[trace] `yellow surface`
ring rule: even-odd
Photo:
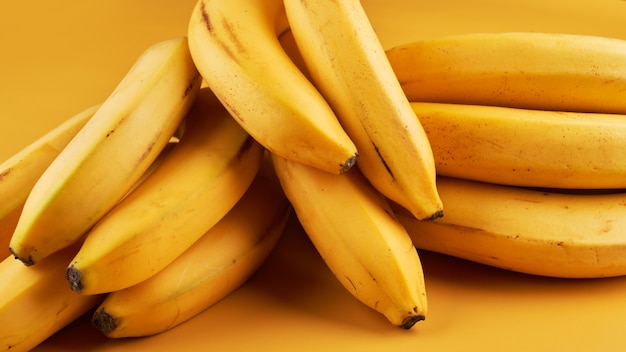
[[[390,326],[383,317],[360,304],[341,287],[327,269],[296,223],[292,222],[279,246],[262,269],[244,286],[226,299],[180,327],[150,338],[119,340],[107,340],[91,327],[87,315],[54,336],[35,350],[40,351],[162,351],[310,351],[465,351],[619,351],[626,343],[626,277],[594,280],[560,280],[517,274],[432,253],[421,252],[429,298],[428,318],[407,332]],[[5,159],[74,113],[105,99],[140,53],[156,41],[185,34],[187,19],[195,0],[137,0],[47,1],[0,1],[0,35],[2,46],[0,74],[0,161]],[[362,0],[386,48],[414,39],[468,32],[491,31],[548,31],[602,35],[626,39],[626,0],[524,0],[514,1],[480,0],[474,1]]]

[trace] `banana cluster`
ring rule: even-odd
[[[9,249],[0,265],[0,275],[7,284],[0,292],[0,351],[27,351],[90,310],[94,327],[111,338],[153,335],[181,324],[236,290],[259,268],[275,247],[290,216],[294,215],[335,277],[354,297],[398,327],[408,329],[427,317],[426,287],[418,249],[435,251],[511,270],[555,277],[600,277],[626,275],[626,164],[620,153],[626,146],[626,66],[626,42],[606,38],[534,33],[476,34],[411,43],[384,51],[359,0],[198,0],[190,16],[187,36],[160,42],[145,50],[106,101],[81,112],[0,165],[0,244]]]
[[[408,329],[427,315],[426,296],[421,264],[408,234],[390,209],[388,198],[408,209],[417,220],[433,220],[441,217],[443,208],[436,186],[435,164],[428,139],[397,79],[381,45],[359,1],[221,0],[199,0],[189,21],[189,48],[200,73],[217,97],[245,130],[270,152],[275,171],[283,189],[304,229],[330,269],[351,294],[363,303],[384,315],[392,324]],[[295,47],[287,51],[282,39],[287,32],[293,34]],[[299,53],[302,60],[293,59],[294,52]]]
[[[510,270],[537,275],[568,278],[590,278],[626,275],[626,162],[622,152],[626,148],[626,67],[626,40],[569,34],[516,32],[512,33],[475,33],[418,41],[388,49],[387,56],[404,91],[428,135],[434,155],[438,177],[437,186],[446,209],[446,216],[439,221],[427,223],[416,219],[399,206],[394,208],[418,248],[439,252]]]

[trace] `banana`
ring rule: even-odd
[[[61,151],[95,113],[101,104],[97,104],[86,109],[71,117],[0,164],[0,200],[0,219],[14,212],[16,208],[21,208],[32,188],[39,178]]]
[[[626,114],[626,49],[626,41],[620,39],[570,34],[515,32],[500,33],[478,33],[457,35],[413,42],[388,49],[387,56],[405,93],[411,101],[436,102],[502,106],[542,110],[570,111]]]
[[[4,199],[0,206],[0,248],[8,248],[10,240],[15,228],[25,202],[32,188],[39,178],[60,152],[78,132],[97,110],[101,104],[97,104],[75,115],[17,153],[0,165],[0,175],[0,199]],[[161,152],[157,158],[135,184],[135,186],[140,183],[154,170],[176,142],[177,137],[175,135],[168,145]]]
[[[545,190],[522,188],[451,178],[442,177],[437,181],[441,196],[447,207],[446,216],[437,222],[429,223],[419,221],[397,204],[392,206],[418,248],[454,256],[492,266],[523,273],[545,276],[567,278],[595,278],[626,275],[626,195],[623,190],[614,192]]]
[[[156,170],[131,193],[108,213],[87,233],[82,246],[67,268],[66,277],[72,289],[82,294],[95,294],[114,291],[135,285],[160,271],[195,242],[233,207],[249,186],[258,171],[265,150],[245,132],[219,103],[208,88],[203,88],[185,122],[185,131],[179,142]]]
[[[358,300],[386,317],[389,322],[404,329],[409,329],[418,321],[425,319],[427,308],[427,300],[423,272],[418,254],[408,234],[395,217],[387,201],[364,177],[357,167],[342,175],[335,175],[272,154],[275,170],[283,189],[304,229],[322,258],[341,284]]]
[[[285,0],[285,9],[292,33],[307,69],[313,81],[335,112],[339,121],[356,145],[359,152],[358,166],[368,180],[384,195],[407,208],[418,218],[431,220],[443,216],[443,207],[437,192],[435,165],[429,141],[400,86],[386,57],[385,52],[359,0],[338,1],[322,0]]]
[[[626,161],[622,153],[626,148],[626,119],[624,115],[616,114],[561,112],[475,105],[436,103],[414,103],[412,105],[427,133],[432,146],[437,171],[440,175],[507,185],[575,189],[612,188],[626,188]]]
[[[271,163],[264,166],[241,199],[230,212],[188,249],[161,271],[150,278],[134,286],[110,293],[95,311],[92,321],[95,326],[108,337],[114,338],[153,335],[170,329],[186,321],[219,301],[242,285],[262,264],[275,246],[286,224],[291,208],[274,175],[265,170],[271,171]]]
[[[28,187],[36,182],[36,174],[40,174],[51,161],[37,153],[30,154],[20,162],[20,167],[15,169],[25,178],[31,178],[31,182],[12,180],[4,184],[0,184],[0,189],[10,184],[17,187],[25,187],[20,191],[16,189],[6,190],[17,196],[23,196],[23,200],[21,203],[13,204],[4,209],[5,213],[7,208],[14,208],[10,212],[0,219],[0,248],[9,248],[9,244],[16,227],[23,208],[24,203],[30,189]],[[160,165],[163,160],[177,143],[177,138],[175,135],[161,152],[157,158],[142,175],[129,190],[126,194],[129,194],[140,184]],[[6,204],[12,203],[8,198]],[[38,168],[35,164],[39,164]],[[21,165],[29,165],[24,167]]]
[[[99,106],[99,104],[82,111],[71,117],[18,152],[0,164],[0,205],[0,248],[8,249],[10,241],[26,199],[31,190],[41,175],[61,151],[93,115]]]
[[[341,126],[329,105],[311,83],[294,64],[279,43],[278,36],[288,28],[282,0],[199,0],[193,10],[188,27],[189,46],[193,59],[207,84],[246,131],[267,149],[275,153],[336,174],[343,173],[353,166],[358,155],[356,147]]]
[[[69,289],[63,277],[63,273],[68,262],[77,249],[74,244],[43,259],[39,265],[32,267],[27,267],[9,255],[0,264],[0,274],[3,284],[0,290],[0,351],[20,352],[30,350],[67,325],[99,304],[104,297],[100,295],[87,296],[79,295]]]
[[[41,259],[77,241],[101,217],[115,205],[141,176],[169,141],[197,95],[201,80],[188,51],[187,40],[183,37],[160,42],[147,49],[138,59],[117,87],[90,119],[39,178],[28,197],[10,243],[10,249],[15,257],[27,265],[32,265]]]

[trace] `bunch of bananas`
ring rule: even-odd
[[[626,41],[616,39],[568,34],[538,33],[476,33],[420,41],[388,49],[387,56],[406,95],[428,134],[439,175],[437,186],[446,208],[446,216],[440,221],[429,223],[417,221],[398,206],[395,210],[417,247],[448,254],[498,267],[531,274],[569,278],[588,278],[624,275],[626,270],[626,161],[621,152],[626,149],[626,65]]]
[[[416,248],[440,252],[515,271],[558,277],[598,277],[626,275],[626,185],[620,152],[626,145],[623,117],[626,109],[626,42],[605,38],[533,33],[476,34],[416,42],[384,51],[359,1],[295,0],[199,0],[191,14],[187,36],[158,42],[141,55],[118,86],[102,104],[84,110],[0,165],[0,244],[11,251],[0,264],[0,275],[7,284],[0,293],[0,351],[27,351],[81,315],[93,310],[92,323],[107,337],[151,336],[182,323],[236,290],[261,266],[276,244],[292,212],[331,271],[355,298],[385,316],[389,322],[407,330],[427,316],[427,303],[424,276]]]

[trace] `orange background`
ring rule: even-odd
[[[485,351],[618,351],[626,344],[626,278],[583,280],[552,279],[513,273],[433,253],[421,252],[429,298],[428,318],[407,332],[390,326],[384,318],[358,302],[341,287],[325,266],[296,222],[292,222],[279,245],[268,261],[246,285],[221,302],[180,327],[150,338],[119,340],[107,340],[91,327],[86,316],[60,332],[38,347],[36,351],[128,351],[140,349],[190,351],[194,350],[239,351],[247,350],[300,351],[389,351],[393,350],[440,351],[480,350]],[[73,114],[106,98],[141,52],[157,41],[185,34],[187,21],[195,0],[138,0],[48,1],[0,1],[0,36],[3,49],[0,63],[0,161],[5,159]],[[547,31],[601,35],[626,39],[626,1],[614,0],[541,0],[509,1],[483,0],[474,1],[362,0],[384,45],[388,47],[415,39],[467,32],[494,31]]]

